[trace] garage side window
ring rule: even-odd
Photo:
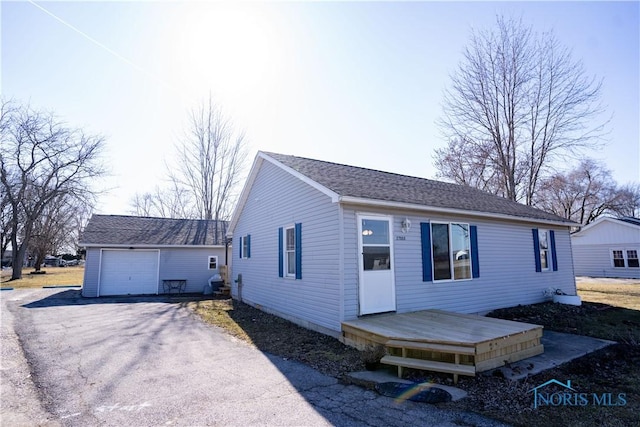
[[[208,259],[208,266],[209,270],[216,270],[218,267],[218,257],[216,256],[209,256]]]

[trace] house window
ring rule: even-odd
[[[242,239],[242,253],[244,258],[248,258],[247,253],[248,255],[248,240],[246,236]]]
[[[245,236],[241,236],[240,238],[239,247],[240,247],[239,252],[239,257],[242,259],[246,258],[250,258],[251,247],[250,236],[251,238],[250,234]]]
[[[285,229],[285,272],[288,277],[294,277],[296,273],[295,256],[295,231],[294,227],[290,227]]]
[[[218,265],[218,257],[216,256],[209,256],[208,259],[208,265],[210,270],[216,270]]]
[[[618,268],[639,268],[640,266],[638,255],[638,250],[634,249],[633,250],[629,249],[626,250],[618,249],[611,250],[612,256],[613,267]]]
[[[301,238],[302,227],[302,223],[297,223],[293,226],[283,228],[279,228],[278,233],[279,261],[278,271],[280,277],[292,277],[296,279],[302,279],[302,236]]]
[[[302,223],[297,223],[293,226],[284,228],[280,227],[278,230],[278,277],[292,277],[296,279],[302,279]]]
[[[431,223],[432,250],[433,280],[458,280],[469,279],[472,277],[471,270],[471,255],[469,225],[460,223]]]
[[[558,269],[558,259],[556,249],[556,245],[555,232],[552,230],[538,229],[532,229],[535,265],[535,272],[550,271],[550,270],[557,271]]]
[[[548,230],[538,230],[539,244],[540,250],[539,248],[541,268],[543,272],[549,270],[549,251]]]
[[[613,263],[614,267],[620,267],[624,268],[625,264],[623,252],[622,250],[614,250],[612,251],[613,259]]]

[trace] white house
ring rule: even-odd
[[[226,222],[220,221],[156,218],[114,215],[93,215],[82,233],[80,246],[86,247],[86,260],[82,296],[93,297],[112,295],[129,295],[159,294],[173,292],[203,292],[209,278],[219,273],[220,267],[229,261],[225,244]]]
[[[341,329],[341,322],[369,314],[387,312],[409,312],[432,308],[462,313],[483,313],[497,308],[543,302],[545,289],[553,287],[572,295],[576,293],[569,230],[574,223],[554,215],[464,186],[316,160],[259,151],[229,226],[234,241],[233,260],[233,278],[242,278],[232,287],[232,295],[247,303],[322,332],[337,335]]]
[[[639,261],[640,247],[640,219],[627,217],[619,218],[601,217],[571,235],[575,273],[579,276],[606,277],[631,278],[640,278],[640,265]]]

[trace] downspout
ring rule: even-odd
[[[232,241],[232,238],[225,237],[225,266],[228,266],[228,256],[229,246]]]

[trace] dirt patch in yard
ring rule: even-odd
[[[640,311],[621,308],[598,303],[586,302],[580,307],[549,303],[538,304],[494,311],[488,316],[544,325],[548,330],[589,336],[618,341],[618,343],[537,375],[515,382],[496,376],[480,375],[475,378],[462,378],[457,386],[469,392],[469,398],[456,403],[457,407],[478,412],[512,424],[526,426],[535,425],[610,426],[637,426],[640,419],[640,329]],[[571,386],[585,397],[570,394],[566,404],[534,406],[534,388],[553,379],[563,383],[571,380]],[[566,392],[560,386],[555,385],[543,388],[544,393]],[[436,381],[448,381],[440,375]],[[414,377],[419,378],[419,373],[413,372]]]
[[[515,425],[637,426],[640,409],[640,311],[588,302],[579,307],[547,303],[495,311],[489,316],[544,325],[546,329],[619,341],[620,343],[521,381],[511,381],[501,377],[483,374],[476,377],[461,377],[457,387],[467,390],[469,397],[460,401],[438,404],[444,408],[472,411]],[[326,374],[339,378],[350,372],[364,369],[363,354],[331,337],[306,329],[237,301],[216,299],[189,303],[189,307],[206,321],[226,329],[229,333],[252,344],[263,351],[306,364]],[[602,395],[611,394],[610,406],[600,405],[546,406],[535,408],[532,389],[552,379],[565,383],[570,379],[572,387],[592,399],[594,392],[600,400]],[[453,385],[451,376],[407,369],[409,379]],[[621,393],[626,401],[624,406],[613,406]],[[544,392],[563,391],[550,385]]]

